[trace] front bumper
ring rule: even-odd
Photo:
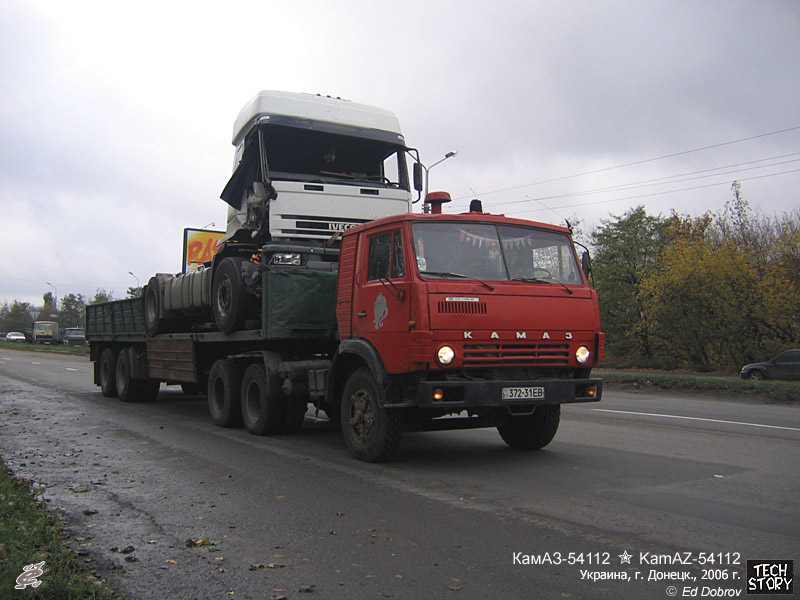
[[[444,408],[458,410],[488,407],[508,407],[513,413],[515,408],[522,409],[539,405],[547,405],[573,403],[596,402],[601,400],[602,392],[602,380],[598,378],[589,379],[543,379],[522,381],[516,380],[476,380],[454,381],[423,381],[418,384],[417,406],[428,408]],[[542,388],[536,392],[536,397],[503,398],[503,388]],[[437,391],[441,392],[441,399],[434,399]]]

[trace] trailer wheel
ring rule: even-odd
[[[215,362],[212,367],[208,382],[208,403],[210,416],[216,425],[224,427],[238,427],[242,425],[240,397],[242,381],[242,367],[238,362],[230,359],[222,359]]]
[[[123,349],[118,356],[116,366],[116,385],[119,398],[124,402],[144,402],[153,400],[157,397],[160,386],[160,381],[148,379],[134,379],[131,375],[131,369],[130,358],[128,349]]]
[[[344,437],[351,454],[357,458],[369,462],[376,462],[388,460],[396,450],[402,437],[402,415],[398,412],[386,409],[380,406],[380,389],[369,369],[361,368],[351,374],[345,385],[341,403],[341,424]]]
[[[499,434],[509,447],[514,449],[529,450],[541,449],[549,444],[553,439],[559,426],[560,418],[560,405],[547,405],[537,407],[533,414],[521,416],[511,416],[502,424],[497,427]]]
[[[240,329],[244,321],[246,312],[245,301],[246,292],[241,273],[240,260],[233,257],[227,257],[222,260],[216,268],[213,279],[211,299],[213,316],[217,326],[221,331],[228,333]]]
[[[242,381],[241,398],[241,407],[244,426],[251,433],[258,435],[274,435],[284,431],[286,414],[286,401],[281,394],[274,377],[266,371],[263,364],[255,363],[247,368]]]
[[[117,397],[116,372],[116,368],[117,358],[116,354],[112,348],[105,348],[100,355],[99,368],[99,373],[100,385],[103,396],[112,398]]]

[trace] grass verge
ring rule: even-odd
[[[800,404],[800,382],[780,381],[761,381],[745,380],[728,377],[651,373],[636,373],[610,372],[599,369],[592,372],[602,378],[607,386],[643,391],[650,390],[676,390],[694,392],[700,394],[706,393],[731,398],[757,398],[763,401],[790,404]]]
[[[14,477],[4,464],[0,461],[0,598],[65,599],[111,599],[116,595],[91,574],[85,571],[74,552],[63,544],[63,525],[46,510],[44,500],[34,484],[27,479]],[[23,590],[15,589],[17,579],[23,572],[24,566],[42,562],[44,573],[36,579],[42,583],[36,587],[28,586]]]
[[[7,342],[3,340],[0,343],[0,348],[29,351],[34,352],[43,352],[78,355],[89,355],[89,345],[77,346],[55,345],[33,344],[25,342]]]

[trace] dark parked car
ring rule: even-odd
[[[786,351],[775,357],[765,362],[750,364],[743,367],[740,374],[741,378],[758,380],[765,379],[800,380],[800,348]]]
[[[87,341],[85,337],[85,332],[83,328],[65,328],[62,343],[66,345],[86,345]]]

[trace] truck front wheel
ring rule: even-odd
[[[285,410],[286,406],[285,398],[281,397],[280,389],[277,385],[273,375],[267,372],[263,364],[255,363],[247,368],[242,381],[241,398],[241,409],[245,428],[251,433],[258,435],[273,435],[281,433],[284,429],[286,416]]]
[[[100,385],[103,396],[112,398],[117,397],[116,374],[116,368],[117,358],[116,354],[112,348],[105,348],[100,355],[99,368],[99,375]]]
[[[242,382],[242,367],[235,360],[223,359],[215,362],[212,366],[208,382],[208,392],[207,396],[210,416],[215,424],[222,427],[237,427],[242,424],[242,420],[240,399]]]
[[[509,447],[514,449],[531,450],[541,449],[549,444],[553,439],[557,431],[560,420],[560,405],[544,405],[536,408],[533,414],[520,416],[511,416],[503,423],[497,427],[499,434]]]
[[[402,416],[399,412],[387,410],[380,405],[380,389],[369,369],[361,368],[352,373],[346,382],[341,402],[341,424],[344,437],[351,454],[357,458],[369,462],[376,462],[388,460],[396,450],[402,437]]]

